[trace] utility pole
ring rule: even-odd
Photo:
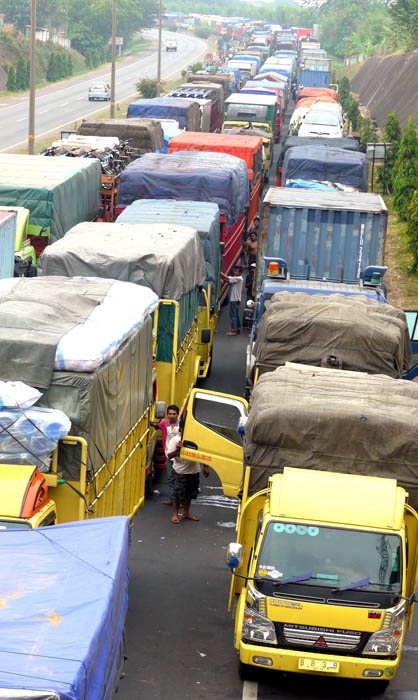
[[[33,155],[34,153],[35,139],[35,99],[36,77],[36,0],[31,0],[31,36],[30,59],[30,83],[29,106],[29,119],[28,142],[28,154]]]
[[[110,115],[111,119],[115,118],[115,75],[116,53],[116,0],[113,0],[112,23],[112,53],[111,76],[111,92]]]
[[[161,89],[161,63],[162,41],[162,11],[163,7],[162,4],[162,0],[159,0],[159,20],[158,43],[158,52],[157,75],[157,97],[160,97]]]

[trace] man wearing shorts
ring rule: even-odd
[[[181,419],[179,425],[179,435],[171,437],[167,445],[167,457],[173,460],[173,468],[175,476],[172,523],[177,524],[180,522],[179,509],[183,505],[182,519],[196,521],[200,519],[190,513],[190,508],[191,500],[197,498],[199,490],[199,477],[201,468],[199,463],[182,459],[179,455],[182,445],[182,434],[184,423]],[[204,467],[204,476],[208,478],[209,472],[209,468],[206,464]]]

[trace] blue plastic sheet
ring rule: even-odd
[[[286,187],[293,188],[307,189],[324,190],[330,190],[335,191],[335,189],[332,185],[328,185],[317,182],[300,179],[297,179],[290,182],[286,182]]]
[[[187,113],[193,103],[193,100],[179,99],[169,97],[165,98],[140,99],[128,106],[127,118],[145,118],[168,119],[174,119],[178,121],[180,129],[185,129],[187,125]]]
[[[175,153],[161,154],[148,153],[129,164],[121,174],[117,206],[122,209],[138,199],[170,199],[215,202],[219,207],[221,215],[225,216],[228,228],[239,219],[249,205],[249,182],[248,171],[245,161],[232,155],[208,152],[180,151]]]
[[[0,644],[0,687],[44,691],[47,698],[53,690],[64,700],[110,700],[116,688],[124,647],[124,631],[127,606],[129,519],[124,517],[113,517],[79,522],[31,530],[5,530],[0,533],[0,597],[4,603],[0,608],[2,637]]]
[[[365,154],[355,151],[351,151],[325,146],[311,146],[289,148],[286,152],[283,163],[282,182],[284,183],[288,180],[298,179],[324,181],[352,186],[363,192],[368,192],[368,162]]]

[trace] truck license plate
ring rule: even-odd
[[[308,671],[310,671],[336,673],[339,671],[339,662],[336,662],[327,660],[323,660],[304,658],[299,658],[298,665],[298,669]]]

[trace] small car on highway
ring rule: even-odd
[[[103,82],[98,81],[93,83],[89,86],[88,93],[88,97],[89,101],[98,100],[106,100],[106,101],[110,100],[111,91],[109,83]]]

